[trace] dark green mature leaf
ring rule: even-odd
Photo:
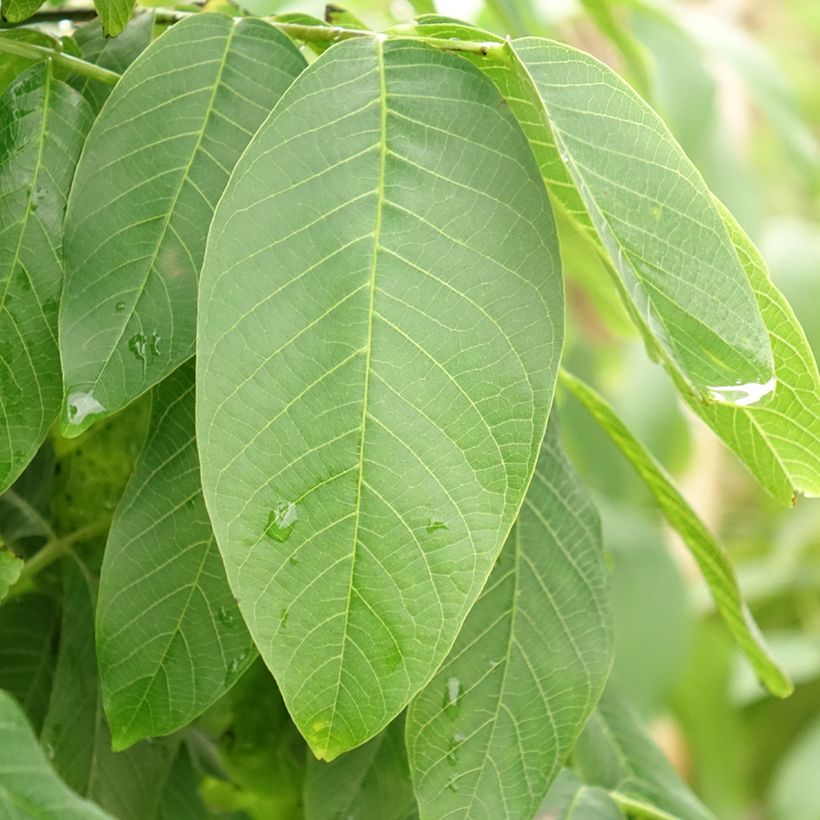
[[[319,762],[310,754],[308,758],[304,788],[304,808],[305,820],[335,820],[342,817],[377,818],[381,820],[412,820],[418,816],[404,742],[404,719],[402,715],[388,727],[367,743],[341,756],[330,763]]]
[[[5,820],[30,820],[34,817],[57,818],[64,820],[114,820],[98,807],[74,794],[60,779],[51,767],[20,707],[8,693],[0,691],[0,778],[0,813]]]
[[[424,817],[460,816],[472,818],[533,817],[604,688],[612,660],[613,638],[607,593],[600,519],[561,449],[554,423],[550,424],[522,510],[483,592],[470,613],[448,660],[408,709],[407,740],[416,793]]]
[[[14,484],[0,496],[0,538],[27,555],[30,548],[39,546],[45,541],[56,537],[50,522],[50,495],[55,464],[53,447],[47,440]]]
[[[142,738],[168,734],[195,719],[233,683],[256,655],[228,584],[202,496],[194,424],[194,363],[190,361],[178,369],[155,390],[150,434],[116,513],[108,539],[102,568],[97,616],[97,640],[105,708],[113,732],[115,748],[123,748]]]
[[[74,790],[93,800],[120,820],[153,820],[157,815],[160,796],[178,748],[177,739],[164,739],[140,745],[121,753],[111,751],[111,737],[103,715],[100,701],[94,638],[95,580],[79,562],[73,561],[66,566],[64,577],[63,619],[58,660],[49,707],[41,738],[57,771]]]
[[[55,77],[55,65],[50,60],[30,66],[0,95],[0,491],[9,486],[33,457],[59,411],[62,390],[57,339],[57,315],[62,284],[61,243],[66,197],[85,135],[91,123],[91,112],[81,95]]]
[[[106,36],[115,37],[121,33],[129,21],[136,5],[136,0],[94,0],[94,5],[96,9]]]
[[[32,16],[39,8],[43,4],[43,0],[3,0],[0,4],[0,16],[5,21],[12,23],[22,22]]]
[[[766,490],[784,504],[793,504],[795,491],[814,497],[820,495],[820,376],[805,334],[788,302],[772,282],[760,253],[730,214],[723,208],[723,215],[739,256],[743,264],[770,335],[774,356],[777,387],[774,396],[764,403],[748,407],[733,407],[704,404],[690,399],[689,404],[740,458]]]
[[[66,285],[60,317],[61,350],[66,384],[66,409],[62,424],[67,435],[77,435],[95,419],[118,409],[165,377],[194,352],[197,279],[213,209],[242,150],[280,96],[304,65],[304,59],[290,40],[262,20],[235,21],[216,13],[187,17],[153,42],[123,75],[90,132],[78,169],[66,216]]]
[[[763,682],[773,695],[787,697],[793,689],[792,683],[770,655],[758,628],[742,597],[734,569],[724,549],[688,504],[662,466],[624,424],[612,408],[595,390],[562,369],[561,382],[584,406],[609,435],[646,484],[669,524],[677,530],[692,553],[708,585],[717,607],[733,636]]]
[[[114,38],[105,36],[100,21],[92,21],[79,28],[73,36],[82,59],[116,72],[123,73],[151,42],[154,23],[154,12],[149,10],[136,15],[128,24],[119,36]],[[111,85],[93,80],[75,73],[69,81],[89,102],[96,114],[101,109],[102,105],[113,89]]]
[[[588,723],[575,748],[573,755],[576,767],[584,781],[605,788],[613,799],[628,815],[665,820],[714,820],[712,815],[691,792],[649,737],[630,706],[609,689]]]
[[[370,738],[388,723],[429,679],[449,650],[508,533],[531,475],[549,410],[562,335],[562,289],[554,226],[546,192],[525,140],[492,84],[463,59],[417,44],[367,38],[333,46],[297,80],[242,157],[215,216],[202,276],[198,354],[198,431],[205,497],[231,584],[255,642],[277,679],[290,712],[317,755],[328,759]]]
[[[194,765],[188,747],[182,744],[171,769],[160,800],[158,820],[207,820],[208,812],[199,793],[201,774]]]
[[[53,646],[59,623],[59,609],[55,600],[46,594],[30,593],[5,602],[0,608],[0,688],[11,693],[23,707],[36,732],[40,731],[46,712],[53,678],[55,661]]]

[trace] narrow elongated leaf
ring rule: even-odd
[[[66,198],[85,135],[91,123],[91,112],[81,95],[55,77],[54,63],[47,61],[30,66],[0,95],[0,492],[12,483],[36,452],[59,411],[62,390],[57,339],[57,316],[62,285],[61,240]]]
[[[106,36],[115,37],[121,33],[126,26],[136,6],[136,0],[94,0],[94,5],[96,9]]]
[[[194,363],[189,361],[167,378],[155,391],[150,434],[112,522],[102,567],[97,618],[97,640],[104,703],[114,737],[114,748],[123,748],[140,739],[169,733],[189,723],[215,701],[256,656],[229,587],[202,497],[194,425]]]
[[[69,820],[114,820],[110,816],[88,801],[84,800],[74,793],[63,783],[50,766],[43,749],[39,746],[22,710],[8,693],[0,690],[0,734],[3,740],[0,744],[0,812],[5,820],[29,820],[33,817],[54,818]]]
[[[178,748],[178,739],[159,739],[151,743],[143,743],[125,752],[116,753],[111,750],[111,738],[100,701],[93,626],[96,581],[78,561],[71,561],[64,570],[63,619],[54,685],[41,738],[56,770],[75,791],[93,800],[120,820],[152,820],[157,817],[159,799]]]
[[[151,44],[124,74],[92,128],[79,165],[66,216],[66,284],[60,320],[61,351],[66,382],[66,411],[62,422],[67,436],[77,435],[96,418],[119,409],[166,376],[194,352],[197,279],[213,210],[232,169],[248,140],[305,63],[292,41],[259,19],[235,22],[219,14],[187,17]]]
[[[773,397],[761,404],[748,407],[708,405],[689,399],[689,404],[740,458],[766,490],[784,504],[793,503],[795,491],[814,497],[820,494],[820,375],[808,341],[789,304],[770,279],[764,262],[758,250],[725,208],[723,215],[769,331],[774,354],[777,388]]]
[[[404,742],[404,720],[401,716],[372,740],[329,763],[317,761],[311,754],[308,759],[304,787],[304,806],[305,820],[334,820],[343,817],[379,818],[379,820],[411,820],[418,817]]]
[[[244,154],[215,216],[202,276],[197,366],[198,432],[205,498],[232,588],[262,656],[276,676],[292,716],[318,756],[329,758],[370,738],[394,717],[431,676],[449,650],[512,525],[535,462],[548,414],[562,335],[562,287],[551,209],[526,141],[492,84],[466,61],[415,43],[369,39],[336,44],[295,82]]]
[[[605,788],[613,799],[628,815],[660,820],[714,820],[713,816],[690,791],[646,733],[631,707],[611,690],[607,690],[576,745],[573,755],[576,766],[584,781]]]
[[[669,524],[677,530],[695,558],[714,599],[718,610],[738,644],[769,691],[776,696],[785,697],[792,693],[792,684],[770,655],[757,626],[743,599],[733,567],[724,549],[688,504],[662,466],[624,424],[612,408],[595,390],[562,369],[561,382],[584,406],[612,439],[646,484]]]
[[[554,167],[556,152],[619,276],[636,318],[651,335],[668,360],[699,395],[710,400],[745,404],[759,399],[775,388],[771,345],[750,286],[727,230],[702,178],[657,115],[613,71],[589,55],[563,45],[538,38],[522,38],[509,46],[515,65],[538,95],[531,108],[554,142],[541,147],[549,153]]]
[[[533,816],[601,694],[611,666],[613,643],[599,518],[561,449],[554,423],[550,424],[523,508],[481,596],[468,617],[448,660],[408,709],[407,740],[415,787],[423,817],[497,818]]]
[[[27,19],[33,15],[43,3],[43,0],[3,0],[0,4],[0,15],[5,22],[16,23],[21,22]]]

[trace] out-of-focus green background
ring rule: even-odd
[[[768,499],[731,454],[679,402],[665,373],[650,361],[593,266],[567,249],[571,320],[567,352],[572,369],[596,383],[679,480],[690,502],[725,542],[739,570],[743,589],[779,660],[796,681],[796,692],[787,702],[768,698],[716,619],[702,581],[682,546],[662,523],[645,490],[607,440],[582,411],[561,402],[564,429],[572,455],[594,493],[602,513],[610,559],[619,643],[614,675],[650,724],[655,738],[702,799],[720,819],[767,818],[774,820],[820,820],[820,501],[801,499],[788,511]],[[432,10],[475,22],[505,35],[541,34],[585,48],[623,73],[659,111],[707,181],[761,247],[777,284],[791,300],[817,356],[820,346],[820,0],[657,0],[417,0],[351,0],[342,4],[374,28],[390,26]],[[239,4],[260,15],[296,8],[322,16],[325,4],[316,1],[242,0]]]

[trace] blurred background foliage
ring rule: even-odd
[[[602,511],[611,571],[618,646],[614,674],[622,691],[643,716],[669,759],[720,819],[820,820],[820,500],[798,499],[793,509],[782,509],[759,488],[732,454],[679,402],[665,371],[650,361],[597,264],[562,225],[562,249],[567,270],[570,319],[566,354],[570,368],[602,391],[680,483],[689,501],[727,546],[737,567],[744,591],[777,657],[796,682],[795,695],[783,702],[767,696],[733,646],[686,551],[663,524],[645,488],[589,415],[558,393],[565,442]],[[433,11],[468,20],[504,35],[540,34],[586,49],[621,72],[659,112],[708,182],[762,249],[774,279],[792,303],[817,357],[820,341],[820,0],[347,0],[342,5],[368,26],[386,28]],[[198,791],[212,811],[263,818],[289,817],[297,809],[305,755],[269,675],[257,667],[189,732],[186,754],[175,765],[191,768],[190,793],[178,795],[181,801],[199,801],[192,766],[215,773]],[[120,492],[133,455],[123,456],[123,476],[101,474],[93,449],[105,450],[107,470],[113,469],[105,431],[78,448],[67,445],[39,458],[57,459],[56,483],[90,498],[87,505],[65,494],[61,516],[74,519],[83,509],[110,510],[116,499],[96,496]],[[248,13],[267,15],[297,10],[323,17],[325,4],[316,0],[235,0]],[[70,32],[56,14],[46,27]],[[51,615],[38,612],[47,638]],[[227,0],[208,0],[208,8],[228,7]],[[59,8],[87,8],[80,0]]]

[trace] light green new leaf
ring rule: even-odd
[[[100,701],[94,637],[95,580],[78,561],[66,564],[64,576],[63,616],[59,652],[51,696],[41,738],[54,767],[69,786],[79,793],[93,800],[120,820],[153,820],[157,817],[159,800],[179,745],[175,738],[146,742],[118,754],[111,750],[111,738]]]
[[[588,722],[573,752],[574,763],[583,781],[605,788],[611,797],[627,815],[656,820],[714,820],[713,816],[690,791],[642,727],[637,716],[629,705],[608,689],[597,709]]]
[[[43,0],[3,0],[0,4],[0,16],[5,21],[11,23],[19,23],[31,17],[39,8],[43,4]]]
[[[104,704],[113,733],[115,748],[123,748],[143,738],[167,734],[189,723],[215,701],[256,656],[229,587],[202,497],[194,424],[194,362],[182,365],[155,390],[150,434],[116,513],[108,539],[101,574],[97,620],[97,641]]]
[[[743,264],[770,335],[775,364],[777,387],[774,395],[758,405],[743,407],[707,405],[689,398],[690,406],[740,458],[766,490],[784,504],[793,503],[795,491],[814,497],[820,494],[820,375],[807,339],[788,302],[772,282],[760,253],[730,214],[723,208],[723,215],[739,256]]]
[[[470,613],[448,660],[410,705],[407,721],[407,743],[416,792],[423,817],[532,818],[602,692],[612,663],[613,640],[599,517],[563,453],[554,424],[550,424],[522,510],[483,592]]]
[[[62,284],[61,241],[66,199],[83,141],[92,119],[90,108],[76,91],[55,77],[55,66],[50,60],[30,66],[0,95],[0,492],[11,484],[35,454],[59,411],[62,390],[57,342],[57,315]]]
[[[563,330],[562,286],[551,206],[526,141],[493,85],[465,60],[418,44],[367,38],[334,45],[297,80],[243,155],[215,216],[202,275],[197,365],[197,424],[205,498],[234,593],[261,654],[277,679],[290,712],[317,755],[329,759],[377,734],[425,684],[448,652],[511,527],[535,464],[549,409]]]
[[[29,820],[33,817],[56,818],[63,820],[114,820],[111,816],[74,793],[63,783],[50,766],[45,753],[40,746],[22,710],[8,693],[0,691],[0,778],[0,813],[5,820]]]
[[[4,600],[9,590],[18,579],[24,564],[24,562],[7,548],[0,538],[0,604]]]
[[[304,787],[304,820],[336,820],[341,817],[374,818],[381,820],[413,820],[418,817],[404,742],[404,719],[401,715],[375,738],[329,763],[317,761],[312,755],[308,756]]]
[[[97,418],[119,409],[165,377],[194,352],[197,280],[213,210],[235,163],[255,130],[306,63],[291,41],[262,20],[235,21],[216,13],[187,17],[152,43],[122,76],[94,124],[81,157],[66,216],[66,284],[60,316],[60,343],[66,385],[65,434],[75,436]]]
[[[789,679],[769,654],[759,630],[743,600],[734,569],[724,549],[685,500],[663,467],[623,423],[609,404],[593,389],[562,369],[561,382],[582,404],[607,433],[641,477],[654,497],[661,511],[671,526],[677,530],[695,558],[714,599],[716,606],[737,643],[754,668],[762,683],[776,696],[787,697],[793,688]]]
[[[94,0],[94,6],[97,11],[103,29],[107,37],[115,37],[121,33],[130,19],[136,5],[136,0]]]

